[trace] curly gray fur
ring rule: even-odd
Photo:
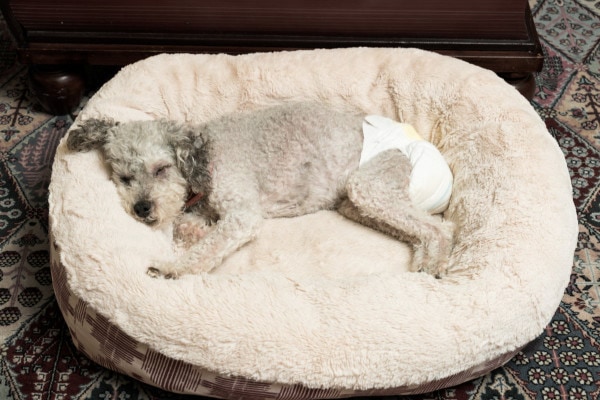
[[[291,217],[337,207],[345,216],[410,243],[414,249],[413,268],[438,275],[445,271],[452,244],[452,230],[450,226],[414,207],[408,193],[410,162],[399,150],[387,150],[358,168],[362,146],[362,115],[339,111],[322,104],[299,103],[274,107],[247,113],[231,114],[201,125],[180,124],[173,121],[138,121],[119,124],[106,120],[88,120],[71,130],[67,142],[69,149],[80,151],[101,149],[112,171],[112,177],[126,210],[136,219],[156,228],[176,223],[176,232],[185,238],[190,246],[184,256],[175,262],[151,266],[148,272],[153,276],[177,277],[183,274],[212,270],[226,257],[256,236],[264,218]],[[182,216],[189,193],[202,193],[204,198]]]

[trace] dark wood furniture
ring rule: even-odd
[[[115,65],[119,66],[162,52],[218,53],[239,53],[288,49],[326,48],[358,46],[399,47],[418,47],[457,57],[494,71],[513,83],[528,97],[532,97],[534,88],[533,73],[542,69],[543,56],[533,23],[527,0],[343,0],[84,0],[0,0],[0,6],[16,42],[20,60],[31,67],[32,89],[45,107],[55,113],[66,113],[77,103],[86,83],[82,73],[83,66]]]

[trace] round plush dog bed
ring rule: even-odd
[[[53,281],[58,301],[77,347],[97,363],[167,390],[226,398],[319,398],[427,392],[471,379],[501,365],[542,332],[553,316],[569,278],[578,230],[569,176],[562,153],[526,99],[491,72],[448,57],[411,49],[341,49],[242,55],[160,55],[128,66],[96,93],[76,120],[107,116],[118,121],[165,118],[198,123],[232,112],[255,109],[285,102],[310,100],[349,106],[411,124],[440,149],[454,173],[454,191],[444,217],[456,225],[455,243],[448,274],[439,279],[424,273],[408,272],[410,254],[404,244],[351,222],[329,210],[293,219],[269,220],[259,236],[213,272],[183,277],[177,280],[154,279],[145,274],[152,261],[172,259],[177,252],[169,232],[155,231],[125,213],[100,152],[72,153],[61,143],[54,164],[50,195]]]

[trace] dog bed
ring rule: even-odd
[[[76,121],[93,117],[109,117],[119,121],[165,118],[198,123],[237,110],[249,110],[285,102],[310,100],[350,106],[412,124],[420,134],[439,148],[454,173],[454,191],[443,217],[456,225],[455,243],[448,274],[440,279],[406,270],[411,256],[405,245],[326,211],[298,218],[269,220],[259,236],[213,272],[169,280],[149,278],[145,271],[152,261],[172,258],[176,252],[169,233],[150,229],[125,213],[99,152],[70,153],[62,142],[55,157],[50,192],[53,283],[60,307],[77,347],[98,364],[167,390],[225,398],[326,398],[427,392],[471,379],[503,364],[541,332],[553,316],[568,282],[578,230],[569,176],[563,154],[527,100],[491,72],[451,58],[419,50],[354,48],[240,55],[158,55],[124,68],[92,97]]]

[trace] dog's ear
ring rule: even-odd
[[[184,177],[189,183],[192,191],[196,193],[202,193],[207,194],[210,187],[209,154],[209,142],[204,132],[203,126],[179,125],[172,122],[165,122],[169,125],[169,141],[175,155],[176,166],[181,172]]]
[[[107,139],[107,134],[110,129],[119,123],[105,119],[88,119],[76,128],[70,131],[67,140],[67,146],[69,150],[84,152],[99,148],[105,144]]]

